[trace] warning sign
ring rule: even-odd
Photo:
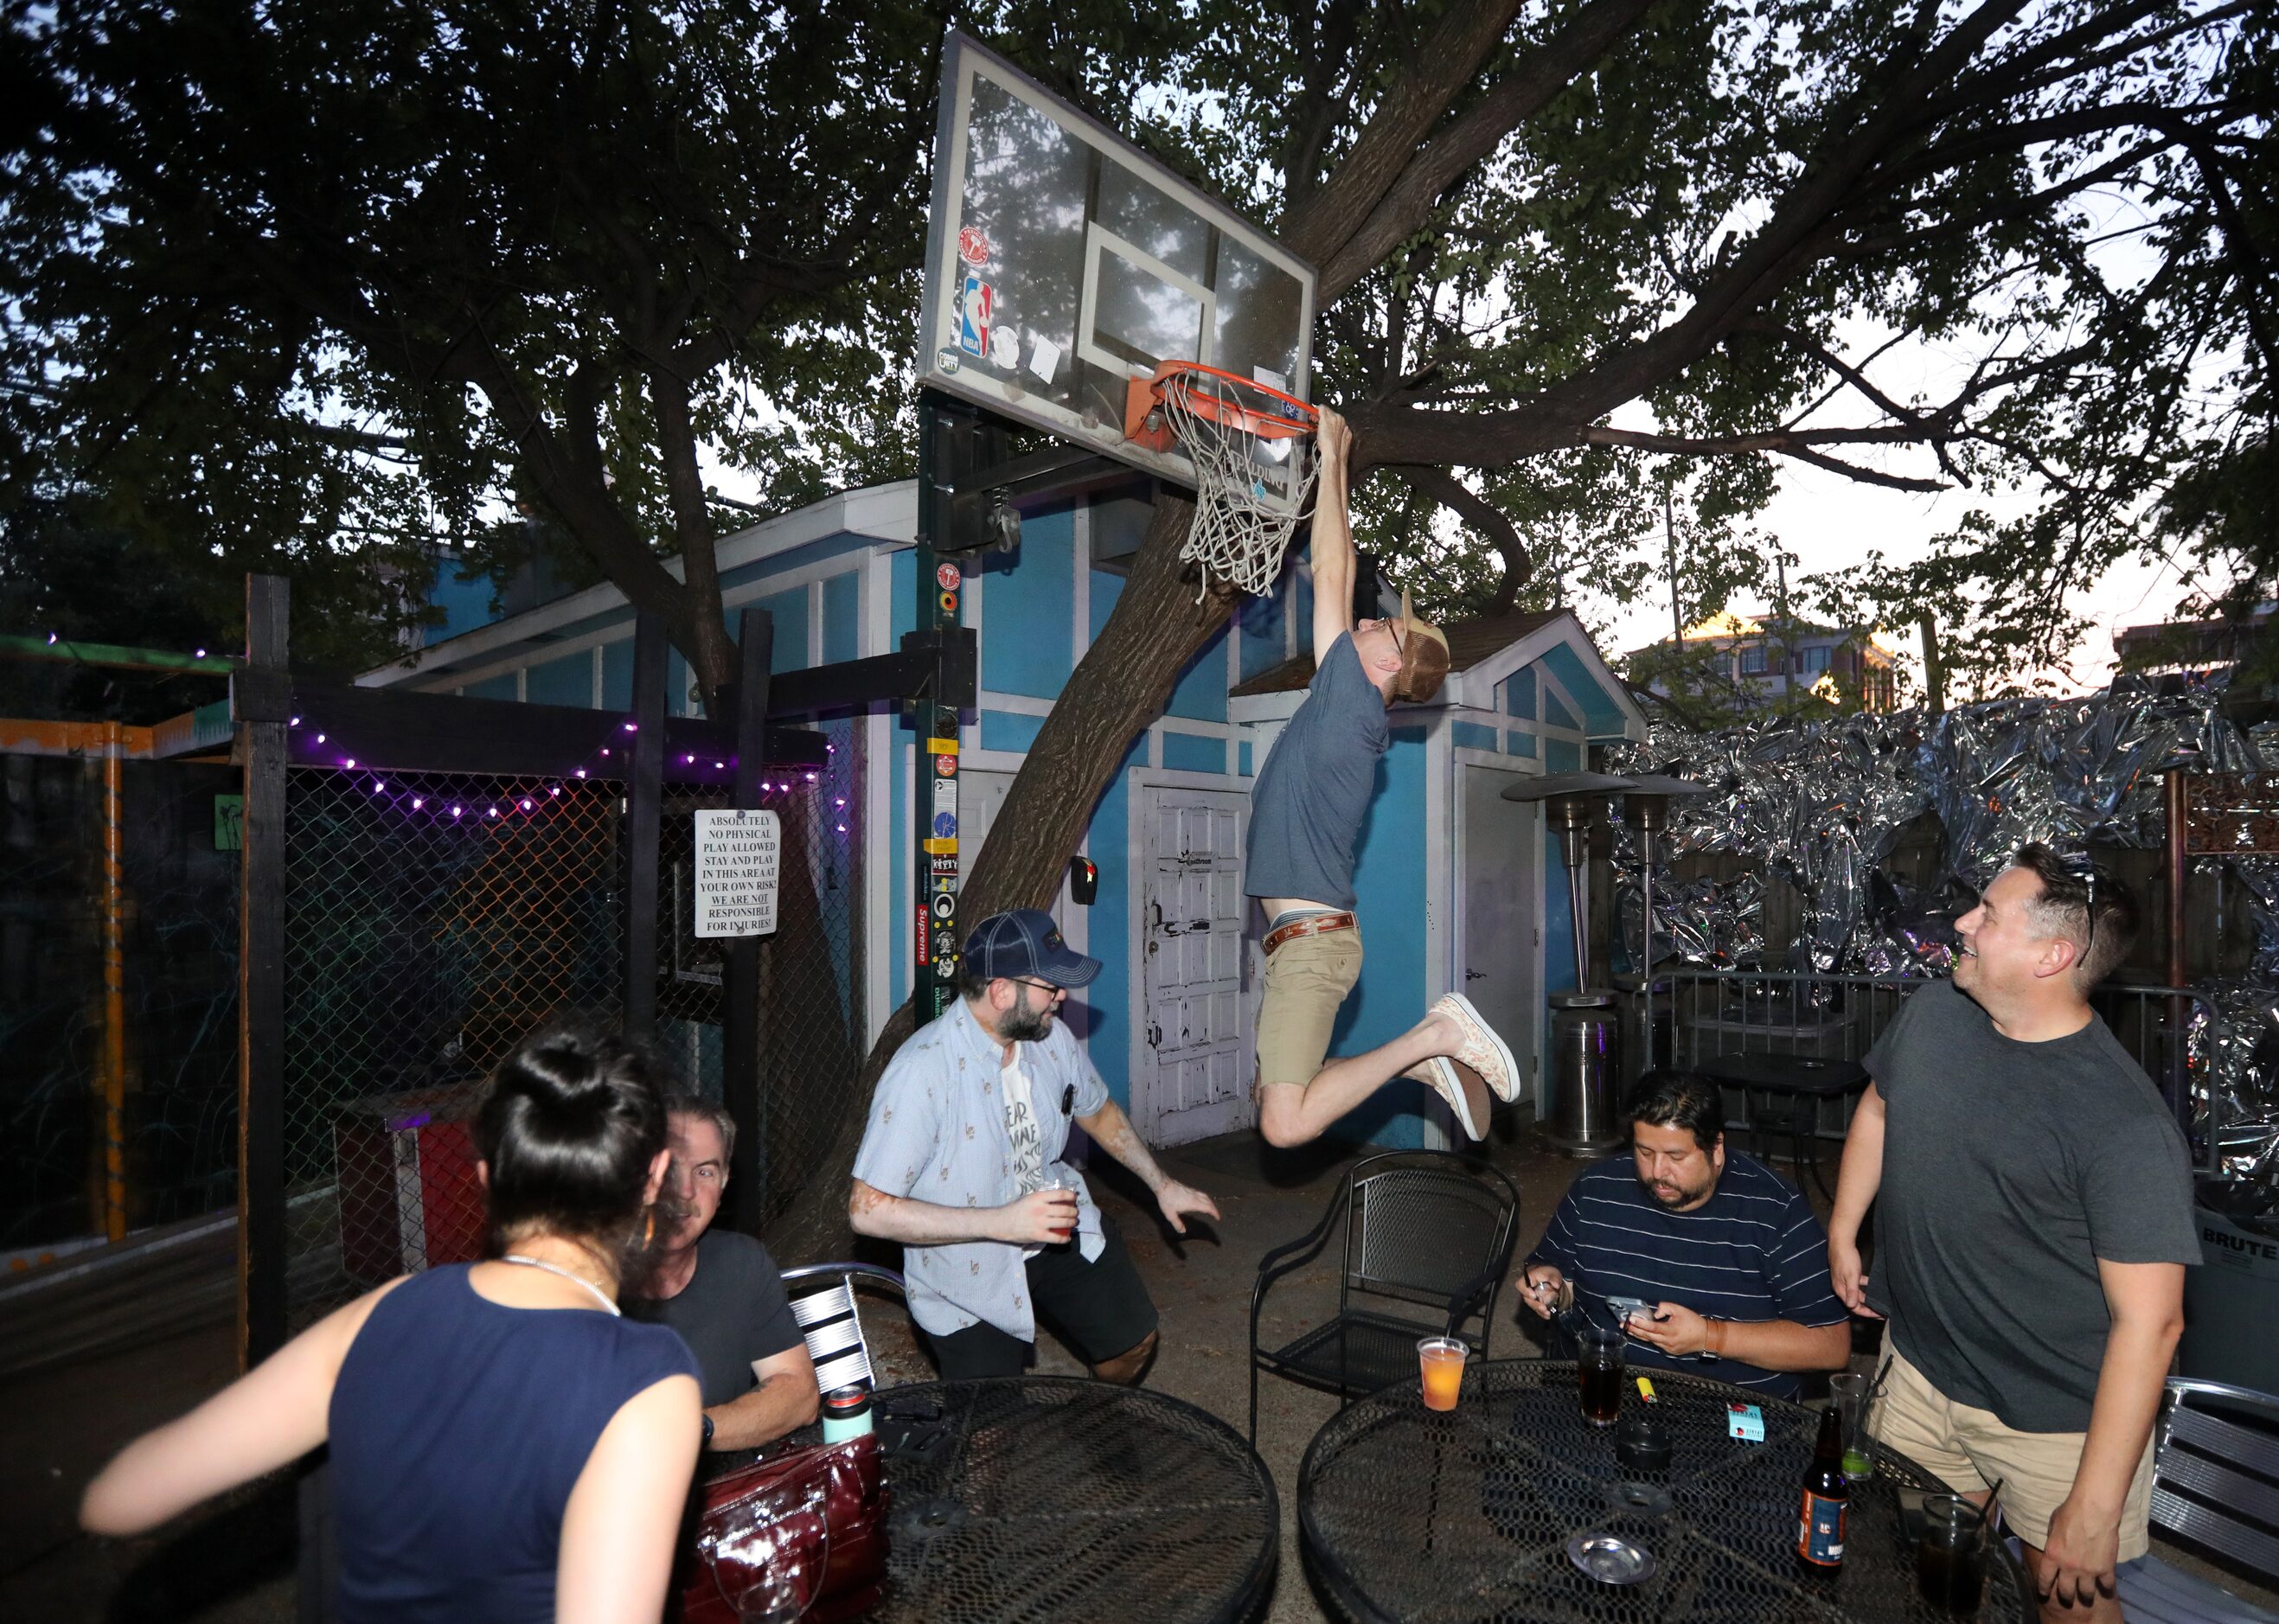
[[[767,935],[776,931],[780,839],[779,815],[767,810],[704,810],[694,812],[694,935],[698,939]]]

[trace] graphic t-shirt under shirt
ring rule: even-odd
[[[1350,633],[1341,634],[1308,686],[1308,695],[1280,732],[1254,784],[1246,853],[1245,892],[1247,896],[1301,898],[1342,910],[1355,905],[1352,880],[1358,835],[1375,790],[1377,762],[1390,745],[1384,698],[1363,669]]]
[[[2111,1321],[2098,1263],[2198,1262],[2186,1148],[2168,1107],[2100,1018],[2054,1040],[2021,1043],[2000,1034],[1984,1010],[1948,980],[1915,991],[1863,1061],[1887,1108],[1868,1302],[1890,1318],[1894,1344],[1947,1398],[1995,1413],[2007,1426],[2028,1433],[2085,1431]]]
[[[1002,1066],[1000,1079],[1014,1174],[1018,1187],[1024,1193],[1040,1189],[1043,1182],[1041,1133],[1029,1079],[1017,1059]],[[1024,1247],[1024,1257],[1038,1256],[1040,1247]]]

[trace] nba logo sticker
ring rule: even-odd
[[[992,286],[974,272],[965,276],[959,304],[959,349],[978,358],[986,356],[994,302]]]

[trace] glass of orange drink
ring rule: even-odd
[[[1462,1341],[1445,1337],[1424,1337],[1418,1342],[1423,1402],[1428,1408],[1439,1411],[1453,1411],[1457,1406],[1464,1367],[1469,1350]]]

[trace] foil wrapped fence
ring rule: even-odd
[[[2279,725],[2244,731],[2223,713],[2223,681],[2124,677],[2090,696],[2019,698],[1959,707],[1933,716],[1919,710],[1801,721],[1768,718],[1708,733],[1658,719],[1647,741],[1609,749],[1608,770],[1672,773],[1707,785],[1707,793],[1670,801],[1668,829],[1655,842],[1654,961],[1815,973],[1938,974],[1952,960],[1954,920],[2021,843],[2160,847],[2166,841],[2161,775],[2179,766],[2209,773],[2261,773],[2279,763]],[[2279,857],[2203,858],[2228,867],[2251,914],[2258,944],[2252,983],[2216,991],[2217,1032],[2199,1035],[2204,1060],[2192,1069],[2196,1091],[2215,1090],[2218,1119],[2250,1130],[2227,1161],[2266,1153],[2279,1122]],[[1618,952],[1631,967],[1644,960],[1638,839],[1617,823],[1614,843]],[[1884,869],[1909,827],[1928,813],[1938,820],[1940,860],[1928,885],[1910,886]],[[1802,899],[1802,928],[1792,944],[1767,940],[1766,879],[1785,880]],[[1724,853],[1751,860],[1732,879],[1677,882],[1669,865],[1692,854]]]

